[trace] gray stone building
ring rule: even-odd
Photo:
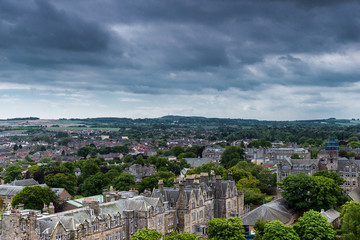
[[[176,179],[174,188],[165,188],[160,180],[159,188],[152,191],[151,196],[139,196],[124,198],[118,193],[105,192],[104,203],[99,203],[98,199],[88,198],[84,199],[82,208],[54,214],[52,206],[45,208],[43,212],[32,210],[13,210],[2,213],[2,240],[26,239],[57,240],[77,239],[98,240],[130,240],[131,236],[138,230],[144,228],[156,229],[163,234],[176,230],[203,234],[207,221],[215,217],[222,217],[239,216],[243,210],[243,193],[237,191],[235,182],[230,177],[228,181],[222,181],[220,177],[212,174],[210,178],[206,172],[202,174],[189,176],[185,179]]]
[[[350,159],[344,158],[340,158],[338,153],[339,151],[339,144],[332,138],[330,138],[328,143],[325,144],[325,149],[322,153],[318,155],[318,159],[291,159],[289,158],[281,159],[277,165],[277,179],[280,183],[287,175],[292,174],[304,173],[311,176],[316,172],[320,170],[325,170],[338,173],[343,179],[344,177],[345,183],[341,187],[348,193],[359,187],[360,175],[360,160]]]

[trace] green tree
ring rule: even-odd
[[[107,188],[111,182],[110,179],[105,176],[106,175],[98,171],[98,173],[87,178],[84,182],[84,183],[79,186],[81,192],[83,196],[90,196],[100,194],[102,193],[103,189]]]
[[[354,157],[354,159],[357,155],[356,152],[352,151],[350,151],[347,153],[347,157],[349,158]]]
[[[175,156],[178,156],[182,153],[184,153],[184,148],[180,146],[176,146],[172,147],[170,151],[174,153]]]
[[[75,173],[75,168],[76,168],[74,163],[72,162],[65,162],[61,164],[60,164],[59,168],[62,173],[65,173],[74,175]]]
[[[134,175],[130,174],[122,173],[115,179],[114,184],[114,188],[119,191],[128,191],[130,187],[131,188],[134,188],[136,184]]]
[[[311,187],[311,177],[306,174],[302,173],[300,174],[289,175],[284,178],[282,185],[282,195],[286,201],[287,205],[295,210],[306,210],[310,208],[311,204],[309,200],[311,196],[310,193]]]
[[[346,197],[342,195],[342,190],[336,182],[331,178],[320,176],[313,176],[311,177],[303,173],[299,174],[286,176],[283,181],[282,186],[283,191],[282,194],[286,201],[288,205],[296,210],[305,211],[310,209],[319,210],[324,209],[326,210],[333,207],[340,206],[345,201]],[[332,174],[331,176],[340,181],[337,176]],[[318,174],[324,174],[323,172]]]
[[[162,238],[162,234],[155,229],[150,229],[144,228],[139,230],[130,238],[133,240],[160,240]]]
[[[4,181],[5,183],[9,183],[15,180],[16,179],[20,180],[21,178],[22,180],[22,174],[23,168],[21,166],[17,165],[13,164],[15,165],[11,165],[5,169],[6,172],[4,177]]]
[[[82,157],[85,158],[89,155],[93,156],[92,157],[96,155],[97,151],[98,150],[94,147],[86,146],[87,147],[82,147],[78,149],[77,154],[77,155]]]
[[[299,236],[297,234],[291,226],[286,226],[281,222],[278,220],[274,220],[276,221],[272,221],[265,224],[263,239],[268,240],[300,240]]]
[[[259,205],[264,204],[266,194],[262,193],[261,192],[259,188],[240,188],[239,191],[243,191],[244,193],[244,204],[246,204]]]
[[[95,161],[94,159],[88,159],[83,166],[82,170],[81,168],[83,179],[89,178],[88,177],[93,175],[99,172],[100,170],[99,166],[98,165]]]
[[[169,234],[165,235],[165,236],[164,240],[194,240],[201,239],[198,236],[198,235],[186,232],[179,233],[174,231]]]
[[[51,191],[49,187],[35,186],[25,186],[20,192],[15,195],[13,199],[11,204],[13,208],[17,207],[20,203],[24,204],[24,208],[27,209],[41,210],[43,208],[44,204],[49,205],[50,203],[55,201],[57,197],[53,191]]]
[[[342,239],[347,240],[360,240],[360,203],[352,201],[350,201],[343,205],[342,207],[341,216],[340,214],[341,223]]]
[[[337,185],[339,186],[344,184],[345,182],[345,181],[338,173],[334,172],[329,172],[325,170],[322,170],[317,172],[312,176],[320,176],[329,178],[334,180]]]
[[[226,168],[229,168],[237,164],[239,161],[244,160],[244,155],[245,153],[243,149],[237,146],[228,146],[224,151],[221,157],[220,163]]]
[[[255,240],[263,240],[263,236],[265,232],[265,226],[268,222],[267,220],[266,222],[262,216],[261,218],[259,218],[256,222],[254,226],[255,234]]]
[[[294,153],[291,155],[291,159],[300,159],[302,158],[298,155],[300,154]]]
[[[124,161],[126,163],[130,163],[134,161],[134,160],[131,154],[127,154],[124,158],[123,162]]]
[[[212,240],[221,240],[225,239],[230,240],[245,240],[244,231],[245,233],[245,231],[240,218],[236,217],[231,217],[227,219],[217,218],[212,219],[208,223],[208,237]]]
[[[165,188],[166,187],[172,187],[175,177],[175,175],[171,172],[164,171],[160,171],[153,175],[145,178],[136,184],[137,188],[138,188],[139,192],[143,192],[144,190],[149,189],[151,190],[158,187],[158,182],[161,178],[163,180]]]
[[[28,172],[30,177],[33,178],[36,171],[37,172],[39,171],[39,167],[36,165],[31,165],[33,166],[28,167],[27,172]]]
[[[68,191],[70,195],[75,195],[75,188],[77,184],[76,176],[62,173],[58,173],[56,174],[49,174],[45,176],[45,182],[48,186],[56,188],[64,188]]]
[[[299,218],[297,222],[294,224],[293,228],[302,240],[336,240],[336,234],[332,226],[328,223],[327,218],[323,216],[319,212],[312,210],[308,210],[310,211],[305,212],[303,216]]]
[[[337,206],[338,201],[337,196],[341,194],[342,190],[340,189],[338,185],[336,185],[335,181],[329,178],[319,176],[315,176],[310,179],[312,179],[311,184],[312,184],[310,192],[311,196],[310,198],[311,204],[311,209],[318,210],[316,211],[321,211],[321,209],[325,209],[326,210]]]
[[[260,182],[260,181],[253,176],[251,175],[248,176],[250,177],[240,179],[237,184],[237,186],[239,189],[248,188],[257,188]]]
[[[193,169],[189,169],[186,173],[186,175],[199,174],[203,172],[207,172],[210,176],[211,170],[214,170],[215,174],[218,175],[223,176],[227,174],[226,169],[222,166],[218,164],[212,163],[214,162],[209,162],[211,163],[204,164],[200,166]]]

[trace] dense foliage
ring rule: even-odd
[[[281,222],[277,220],[266,223],[265,226],[263,238],[265,240],[300,240],[299,236],[297,234],[292,227],[293,226],[286,226]]]
[[[342,239],[347,240],[359,240],[360,238],[360,203],[351,201],[352,202],[348,202],[342,206],[342,209],[340,217],[341,221],[341,225]]]
[[[327,218],[323,216],[319,212],[312,210],[308,210],[310,211],[305,212],[303,216],[299,218],[297,222],[292,227],[302,240],[336,240],[336,233],[332,226],[328,222]]]
[[[287,204],[292,208],[296,210],[305,211],[309,209],[313,209],[319,211],[322,209],[326,210],[333,207],[341,206],[346,198],[342,195],[342,190],[336,183],[333,179],[321,176],[311,176],[301,173],[302,174],[289,175],[285,177],[282,183],[282,195],[285,199]]]
[[[221,240],[225,239],[230,240],[245,240],[244,233],[245,231],[240,218],[236,217],[231,217],[227,219],[217,218],[215,218],[208,222],[208,235],[209,239],[214,240]]]
[[[15,195],[13,199],[11,204],[13,208],[17,207],[20,203],[24,204],[24,208],[27,209],[31,209],[42,210],[44,206],[45,205],[43,204],[48,205],[56,200],[56,196],[54,192],[49,189],[51,188],[48,187],[36,186],[25,186],[20,192]]]

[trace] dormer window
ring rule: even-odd
[[[93,230],[94,232],[98,232],[99,230],[99,223],[94,223]]]
[[[115,219],[115,225],[118,226],[120,225],[120,218],[118,215]]]

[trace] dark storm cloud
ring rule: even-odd
[[[31,1],[0,1],[0,70],[11,76],[11,70],[16,71],[16,77],[9,77],[14,82],[34,82],[90,89],[124,90],[136,92],[157,93],[172,91],[196,91],[206,88],[225,90],[232,87],[247,90],[275,84],[299,86],[304,85],[318,85],[333,86],[359,81],[358,72],[335,72],[330,69],[316,68],[309,58],[296,56],[320,56],[326,54],[342,54],[349,49],[358,49],[360,19],[359,15],[360,5],[357,1],[275,1],[245,0],[241,1],[189,0],[171,0],[163,1],[147,0],[99,1],[95,0],[73,1],[49,1],[39,0]],[[42,70],[29,76],[29,70]],[[22,77],[18,69],[26,69]],[[275,56],[271,62],[271,56]]]

